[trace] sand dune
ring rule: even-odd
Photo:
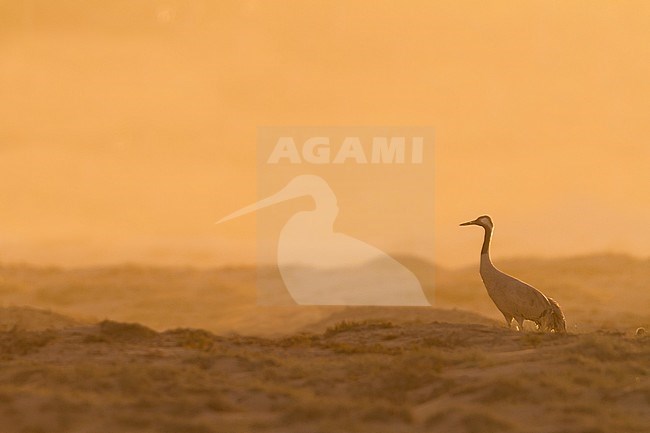
[[[217,333],[237,332],[252,335],[280,335],[313,328],[314,324],[321,322],[331,325],[331,318],[360,320],[373,317],[372,309],[332,307],[293,307],[280,282],[276,285],[281,305],[259,305],[255,286],[258,277],[272,281],[278,274],[264,269],[259,272],[249,267],[208,269],[150,267],[131,265],[74,269],[42,268],[0,265],[0,298],[4,305],[26,305],[54,311],[76,318],[98,321],[104,319],[141,323],[158,331],[176,327],[198,327]],[[498,267],[525,280],[559,301],[567,316],[568,329],[573,332],[590,332],[600,329],[613,329],[628,332],[639,326],[650,327],[650,261],[617,255],[595,255],[574,258],[494,260]],[[445,269],[414,257],[399,257],[400,261],[417,275],[434,307],[444,309],[460,309],[478,314],[499,322],[504,320],[487,295],[478,274],[478,265],[459,269]],[[439,320],[428,310],[391,308],[377,311],[397,322],[419,317],[425,320]]]
[[[108,432],[306,432],[534,432],[645,432],[650,424],[650,336],[634,336],[637,326],[650,327],[650,268],[647,261],[623,256],[595,256],[552,260],[511,260],[497,265],[532,283],[560,301],[567,315],[568,335],[509,331],[483,288],[476,268],[444,269],[414,258],[400,258],[419,277],[434,308],[257,306],[255,269],[248,268],[206,269],[125,266],[81,269],[36,268],[28,266],[0,266],[0,294],[5,307],[0,308],[0,421],[2,433]]]
[[[650,422],[650,339],[605,332],[571,335],[518,333],[493,325],[461,323],[419,322],[396,324],[386,320],[338,322],[321,333],[302,333],[276,338],[236,336],[220,337],[203,330],[183,329],[157,332],[143,326],[109,321],[57,330],[1,332],[0,419],[4,432],[247,432],[521,432],[645,432]]]

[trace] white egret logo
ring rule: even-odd
[[[338,214],[337,198],[327,182],[323,178],[313,175],[300,175],[291,180],[282,190],[271,196],[222,218],[218,223],[226,221],[283,201],[303,196],[311,196],[316,204],[313,210],[298,212],[289,219],[280,232],[277,254],[277,265],[286,288],[295,302],[301,305],[336,305],[425,306],[430,305],[422,290],[420,283],[413,273],[383,251],[358,239],[334,231],[333,226]]]

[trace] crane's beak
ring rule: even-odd
[[[470,221],[462,223],[459,225],[462,226],[474,225],[476,224],[476,220],[472,220],[474,221]]]
[[[297,191],[294,189],[285,187],[275,194],[243,208],[228,215],[219,220],[214,224],[219,224],[224,222],[244,215],[258,210],[296,197],[304,195],[301,191]]]

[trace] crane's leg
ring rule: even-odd
[[[507,314],[502,312],[506,321],[508,328],[511,328],[511,324],[513,317],[513,316]]]
[[[524,318],[522,317],[515,317],[516,322],[517,320],[518,326],[519,331],[523,331],[524,330],[523,326]]]

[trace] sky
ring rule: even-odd
[[[84,266],[130,262],[169,265],[219,266],[255,263],[256,244],[255,217],[244,217],[221,226],[215,220],[257,200],[257,129],[262,126],[363,126],[414,125],[435,129],[435,216],[430,224],[413,224],[405,214],[398,234],[386,234],[385,248],[396,253],[413,253],[449,267],[476,263],[482,238],[479,228],[458,227],[459,223],[489,213],[495,221],[494,257],[566,256],[599,252],[618,252],[647,257],[650,240],[650,81],[650,4],[643,1],[527,2],[431,1],[82,1],[6,1],[0,7],[0,262],[66,266]],[[419,237],[433,240],[431,252],[408,242]]]

